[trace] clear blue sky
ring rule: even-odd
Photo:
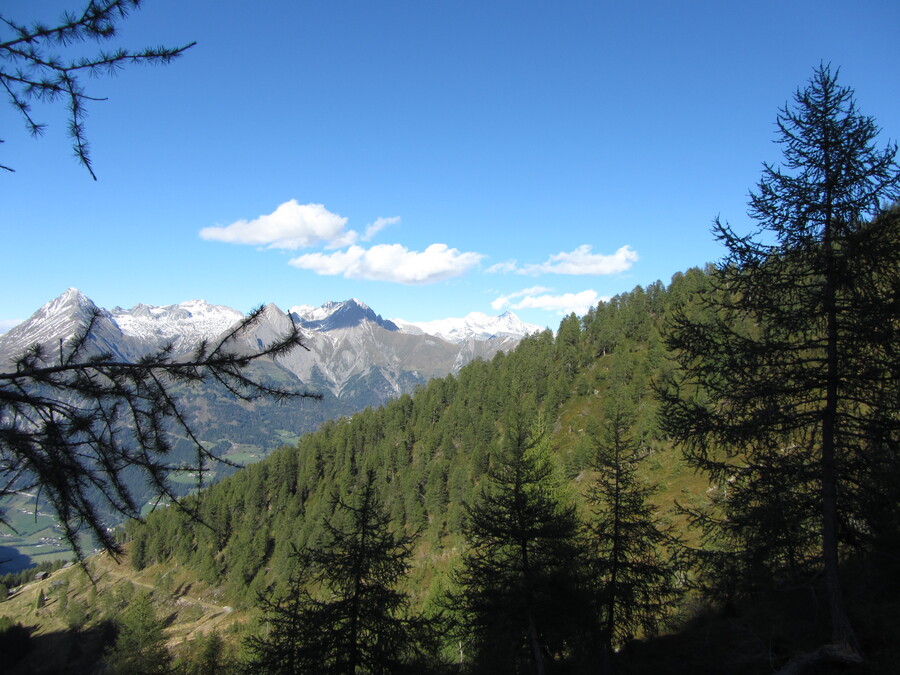
[[[72,285],[103,306],[161,305],[199,298],[245,310],[271,301],[282,307],[358,297],[384,316],[416,321],[511,309],[526,321],[556,328],[562,311],[578,311],[607,297],[719,258],[722,253],[708,231],[717,214],[744,230],[747,194],[759,178],[761,162],[781,159],[774,133],[775,116],[821,61],[841,67],[841,83],[854,87],[861,112],[874,116],[883,130],[881,142],[900,137],[900,4],[896,0],[711,2],[349,1],[148,0],[122,27],[120,42],[130,47],[199,43],[169,67],[129,67],[117,77],[84,81],[89,94],[109,99],[90,106],[87,125],[98,183],[71,156],[63,115],[52,107],[36,106],[34,116],[50,125],[43,139],[33,140],[8,104],[0,108],[0,162],[17,170],[0,173],[2,321],[21,319]],[[1,10],[21,19],[35,3],[11,0]],[[51,20],[67,2],[44,2]]]

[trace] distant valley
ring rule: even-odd
[[[217,454],[241,466],[260,460],[276,447],[294,442],[302,435],[318,428],[325,421],[345,416],[414,391],[430,379],[450,375],[475,359],[490,359],[498,352],[512,350],[525,336],[541,328],[521,322],[512,312],[493,317],[477,313],[458,319],[445,319],[423,324],[385,319],[358,299],[316,306],[296,305],[285,311],[274,305],[266,305],[262,320],[242,339],[244,348],[254,351],[287,331],[292,322],[301,328],[308,351],[300,348],[282,358],[253,366],[261,377],[324,396],[322,400],[280,404],[266,400],[243,403],[212,385],[180,388],[179,395],[195,433]],[[162,307],[139,304],[131,308],[101,309],[79,290],[71,288],[41,307],[29,319],[0,336],[0,362],[7,369],[15,357],[34,344],[42,344],[52,361],[64,345],[97,312],[89,347],[93,354],[106,352],[131,363],[170,344],[174,355],[189,355],[202,340],[214,342],[244,317],[240,311],[198,300]],[[37,534],[26,527],[21,537],[5,537],[4,546],[28,546],[33,553]],[[172,474],[177,489],[185,492],[196,486],[197,476],[186,471]],[[223,464],[211,467],[203,482],[216,481],[235,470]],[[185,438],[176,444],[174,462],[188,461],[192,448]],[[64,553],[49,545],[44,554],[54,556]],[[39,536],[47,536],[45,523]]]

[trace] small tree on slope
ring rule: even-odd
[[[470,506],[464,531],[468,544],[460,569],[452,576],[453,587],[443,602],[454,618],[459,636],[469,644],[472,666],[476,672],[549,672],[554,661],[563,658],[575,660],[583,656],[592,632],[593,621],[585,572],[585,547],[575,508],[561,500],[552,462],[539,450],[541,438],[533,433],[542,423],[528,424],[521,413],[510,415],[501,452],[495,457],[480,499]]]
[[[623,391],[611,390],[608,396],[609,409],[605,428],[589,427],[589,433],[596,452],[593,465],[598,477],[587,494],[593,513],[591,532],[595,551],[592,567],[601,621],[601,633],[605,654],[606,672],[612,672],[614,650],[641,632],[645,635],[654,635],[670,613],[672,607],[681,594],[676,574],[681,567],[672,551],[678,547],[649,500],[656,489],[641,483],[636,471],[645,454],[629,435],[632,420]]]

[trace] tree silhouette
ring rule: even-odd
[[[853,489],[872,480],[871,450],[898,446],[896,347],[898,340],[898,241],[895,220],[881,214],[900,193],[900,172],[895,162],[896,144],[879,151],[872,146],[879,131],[872,119],[857,113],[852,90],[838,86],[837,73],[824,65],[817,68],[808,86],[796,93],[794,109],[783,108],[778,117],[779,142],[784,149],[784,169],[766,164],[756,192],[751,193],[750,215],[759,222],[760,232],[742,237],[717,218],[714,231],[729,252],[716,271],[706,319],[677,316],[669,329],[668,346],[675,350],[685,378],[663,388],[664,428],[685,445],[688,459],[729,493],[719,500],[725,516],[705,521],[720,528],[738,556],[774,574],[787,570],[824,571],[834,646],[851,661],[859,658],[858,645],[845,608],[839,573],[840,538],[851,542],[867,518],[854,510]]]
[[[460,568],[452,577],[453,588],[447,593],[443,603],[453,615],[458,635],[470,645],[472,667],[479,672],[547,672],[554,660],[581,658],[592,623],[584,564],[584,546],[580,536],[580,523],[573,507],[560,500],[552,465],[541,452],[532,452],[540,443],[519,410],[508,423],[504,445],[490,470],[488,485],[483,489],[480,499],[468,508],[468,519],[464,529],[468,546]]]
[[[388,518],[375,492],[375,472],[369,471],[348,502],[336,498],[334,521],[325,523],[327,534],[323,545],[294,553],[299,568],[291,575],[287,596],[275,602],[265,595],[259,599],[267,625],[267,635],[250,636],[247,641],[253,672],[282,673],[419,673],[433,638],[429,621],[408,615],[409,599],[395,587],[409,568],[408,560],[412,553],[413,537],[391,533]]]
[[[135,597],[117,620],[118,635],[115,642],[106,654],[106,663],[110,672],[116,675],[162,675],[170,672],[171,657],[165,645],[166,639],[163,631],[164,625],[157,615],[149,595],[142,593]]]
[[[320,396],[268,383],[250,372],[252,363],[278,357],[303,344],[297,326],[265,347],[253,352],[240,347],[240,341],[263,317],[262,307],[246,317],[215,342],[201,342],[190,357],[175,358],[169,346],[134,363],[116,359],[109,353],[95,353],[90,340],[99,313],[93,312],[80,331],[55,353],[38,343],[16,359],[10,371],[0,373],[0,496],[23,490],[34,490],[53,507],[76,554],[82,556],[76,534],[86,527],[106,549],[117,553],[120,549],[97,507],[102,504],[129,517],[140,517],[140,507],[123,475],[126,471],[138,471],[157,493],[175,499],[167,476],[178,467],[168,461],[177,434],[186,437],[194,448],[194,464],[189,469],[201,476],[211,461],[222,461],[195,436],[187,420],[175,389],[179,386],[212,381],[245,402],[263,396],[282,400]]]
[[[33,118],[32,102],[52,102],[63,100],[68,112],[68,132],[75,156],[95,180],[84,123],[87,103],[102,100],[88,94],[82,86],[82,76],[114,75],[125,66],[138,63],[169,63],[196,43],[173,48],[157,47],[133,51],[120,47],[110,51],[101,49],[91,56],[85,56],[73,45],[86,42],[107,43],[116,39],[118,24],[127,18],[132,11],[140,8],[141,0],[82,0],[80,11],[66,11],[55,25],[51,26],[38,22],[28,25],[0,16],[0,86],[32,135],[41,136],[46,125]],[[14,170],[7,166],[0,165],[1,169]]]
[[[604,428],[588,427],[595,452],[593,467],[598,475],[587,495],[593,514],[590,528],[595,552],[592,568],[601,620],[605,665],[604,672],[612,672],[614,650],[643,631],[644,635],[655,635],[681,594],[676,576],[681,566],[671,551],[677,543],[656,512],[656,508],[649,501],[656,488],[641,483],[636,470],[646,454],[630,436],[633,415],[623,390],[611,389],[607,396],[608,410]]]

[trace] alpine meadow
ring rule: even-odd
[[[325,275],[342,294],[349,284],[401,284],[411,297],[425,287],[437,289],[428,311],[444,311],[447,296],[471,294],[477,275],[489,275],[497,318],[474,312],[459,320],[385,319],[358,299],[279,309],[273,302],[244,313],[203,301],[105,311],[73,288],[0,337],[0,522],[5,559],[28,516],[33,551],[58,538],[67,554],[0,576],[0,671],[12,673],[166,673],[739,675],[868,674],[900,672],[900,176],[896,143],[885,139],[836,64],[823,59],[774,116],[774,144],[747,204],[749,222],[715,216],[709,238],[722,256],[608,296],[549,283],[547,277],[624,278],[641,258],[627,243],[605,256],[584,245],[529,264],[517,239],[566,238],[563,224],[523,225],[504,241],[503,259],[434,242],[421,251],[370,240],[401,228],[399,217],[380,217],[355,231],[322,204],[287,201],[270,214],[202,228],[193,245],[229,247],[222,284],[263,285],[264,275],[235,262],[240,244],[269,261],[288,250],[321,248],[283,261],[309,278]],[[117,47],[143,4],[137,0],[84,0],[52,24],[20,19],[21,7],[0,12],[0,82],[18,122],[33,137],[59,125],[89,186],[104,182],[103,142],[93,149],[87,113],[106,99],[94,90],[120,71],[132,78],[143,63],[161,78],[203,50],[204,41],[135,50]],[[328,92],[369,91],[372,110],[347,105],[340,114],[377,120],[393,102],[373,95],[363,77]],[[214,142],[244,158],[241,103],[227,110],[235,135]],[[471,134],[505,95],[477,81],[485,111],[471,114]],[[170,243],[171,257],[155,263],[160,285],[189,267]],[[556,310],[556,330],[521,320],[511,311]],[[213,96],[214,83],[178,81],[179,96]],[[390,174],[402,163],[371,151],[370,175]],[[266,183],[264,162],[239,167],[219,155],[219,164]],[[1,181],[35,169],[13,151]],[[340,172],[314,147],[323,181],[340,182]],[[284,73],[276,51],[252,77]],[[313,92],[316,80],[305,74],[290,85]],[[401,156],[406,138],[392,126],[390,141]],[[530,288],[505,286],[524,276],[539,277]],[[435,119],[429,133],[438,139],[448,118]],[[443,144],[432,147],[438,163],[451,155]],[[386,31],[378,46],[402,51]],[[322,29],[309,20],[296,39]],[[420,67],[403,51],[403,68]],[[334,133],[323,123],[308,135]],[[297,116],[307,102],[290,98]]]

